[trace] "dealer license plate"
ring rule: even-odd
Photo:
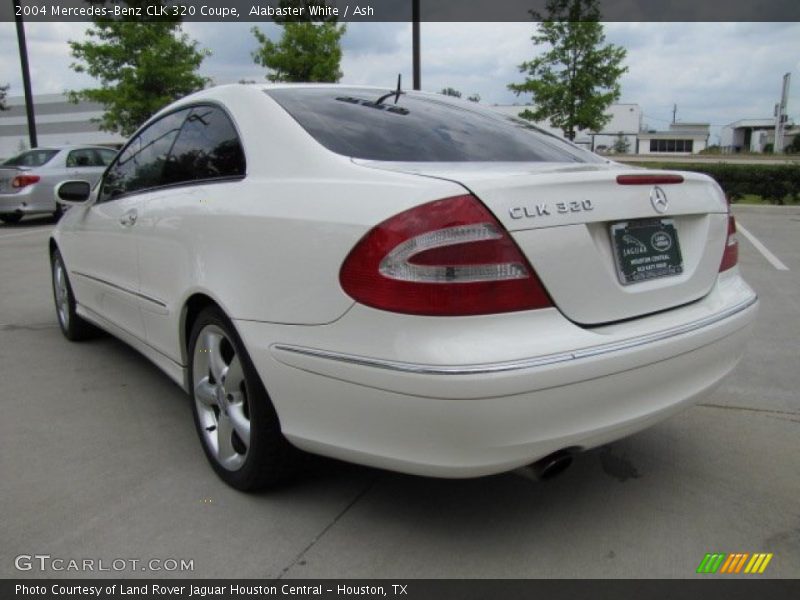
[[[613,248],[619,279],[623,286],[666,276],[680,275],[684,270],[677,232],[673,219],[649,219],[615,223],[611,225],[611,233]]]

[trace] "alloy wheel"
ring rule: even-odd
[[[67,279],[62,261],[58,256],[53,262],[53,282],[57,314],[61,325],[64,330],[69,328],[70,311],[69,310],[69,291],[67,283]]]
[[[215,325],[207,325],[200,332],[195,343],[193,361],[193,389],[199,423],[204,442],[219,465],[230,471],[238,470],[245,462],[250,446],[251,434],[250,409],[245,378],[240,359],[232,342],[223,330]]]

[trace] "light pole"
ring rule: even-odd
[[[27,50],[23,20],[18,7],[20,4],[19,0],[13,0],[15,14],[15,18],[23,81],[30,148],[36,148],[38,144],[36,131],[34,109],[28,61]]]
[[[783,140],[785,125],[788,119],[787,112],[787,108],[791,73],[786,73],[783,78],[782,90],[780,103],[775,106],[775,124],[773,150],[773,154],[780,154],[783,150]]]
[[[412,45],[413,67],[413,90],[421,90],[421,71],[420,48],[420,0],[412,0]]]

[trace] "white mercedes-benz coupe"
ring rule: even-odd
[[[84,181],[63,182],[56,192],[60,202],[71,205],[49,241],[56,312],[66,338],[77,341],[99,326],[138,349],[192,396],[196,429],[211,465],[226,482],[239,489],[256,489],[280,480],[298,449],[367,465],[428,476],[476,477],[535,463],[552,472],[564,466],[571,453],[601,445],[646,428],[707,395],[739,361],[757,308],[757,296],[738,274],[735,224],[723,193],[713,180],[700,174],[635,169],[608,161],[529,125],[477,105],[433,94],[333,85],[231,85],[200,91],[160,111],[131,138],[94,188]]]

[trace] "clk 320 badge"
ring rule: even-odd
[[[559,202],[554,204],[554,209],[551,209],[547,202],[534,205],[513,207],[508,210],[512,219],[516,219],[544,217],[554,214],[562,214],[575,213],[593,210],[593,205],[591,200],[585,200],[581,201]]]

